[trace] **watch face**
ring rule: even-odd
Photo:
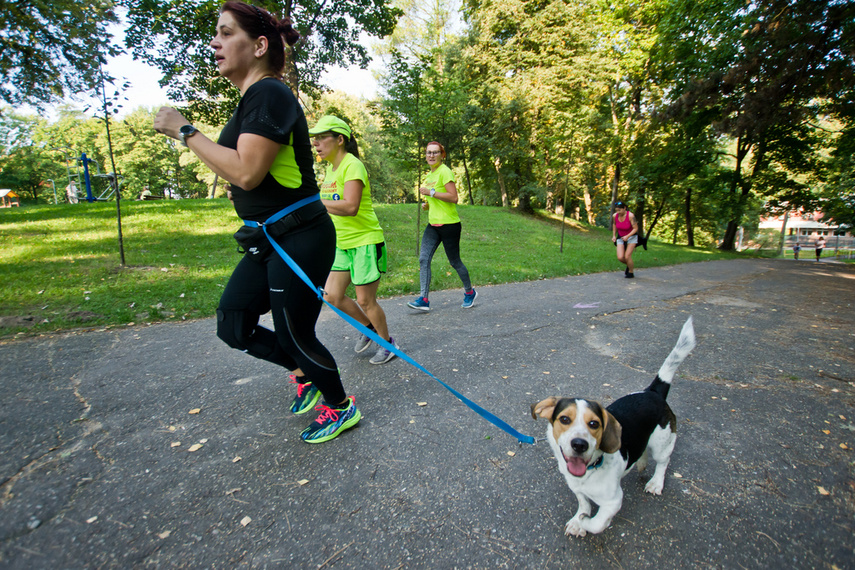
[[[191,125],[185,125],[180,128],[180,132],[185,136],[191,134],[197,130]]]

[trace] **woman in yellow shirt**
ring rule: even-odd
[[[471,308],[478,294],[472,287],[468,270],[460,258],[460,240],[462,227],[457,211],[458,194],[456,188],[454,174],[444,163],[446,152],[443,146],[437,142],[430,142],[426,148],[426,160],[431,170],[419,192],[426,198],[422,207],[429,211],[429,219],[423,235],[419,259],[420,267],[420,297],[407,304],[410,308],[425,312],[431,310],[428,298],[431,279],[431,261],[440,244],[442,244],[449,262],[459,275],[464,288],[463,308]]]
[[[356,140],[346,122],[335,116],[326,115],[309,132],[313,137],[313,145],[319,157],[328,163],[324,180],[320,188],[321,200],[331,216],[336,229],[336,257],[325,286],[325,296],[330,303],[396,346],[394,339],[389,334],[385,312],[377,301],[377,292],[381,275],[387,268],[387,252],[383,232],[373,208],[367,171],[360,160]],[[377,352],[370,360],[370,364],[384,364],[394,358],[396,354],[379,345]],[[355,346],[355,352],[364,352],[372,343],[368,336],[361,334]],[[349,283],[355,284],[356,302],[345,295]]]

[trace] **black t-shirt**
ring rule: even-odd
[[[306,118],[295,96],[285,84],[274,78],[265,78],[250,86],[241,99],[232,116],[219,135],[218,143],[228,148],[236,149],[239,134],[248,133],[262,136],[282,145],[271,169],[257,187],[248,191],[232,184],[232,193],[236,212],[243,220],[264,221],[272,215],[297,201],[319,192],[313,169],[313,158]]]

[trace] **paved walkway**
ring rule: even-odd
[[[618,272],[480,288],[475,309],[462,311],[460,291],[434,292],[430,314],[412,313],[402,297],[383,301],[393,334],[405,350],[439,377],[524,433],[542,437],[547,426],[530,418],[528,405],[550,395],[587,396],[607,402],[647,385],[670,350],[686,317],[694,314],[698,345],[679,371],[669,400],[678,418],[678,441],[661,498],[643,494],[644,480],[633,472],[624,479],[625,506],[603,534],[569,541],[562,528],[577,507],[545,443],[525,447],[466,408],[436,382],[399,359],[378,367],[351,350],[356,334],[326,309],[319,330],[339,361],[347,386],[365,415],[359,427],[326,444],[309,446],[297,436],[312,418],[292,416],[286,409],[293,391],[278,369],[226,347],[214,336],[214,320],[52,336],[0,343],[0,567],[7,568],[542,568],[853,568],[855,555],[855,267],[839,264],[741,259],[640,270],[632,282]]]

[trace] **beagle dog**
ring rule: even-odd
[[[533,419],[539,417],[548,419],[547,437],[561,472],[578,501],[578,511],[565,525],[565,535],[583,537],[588,533],[597,534],[606,529],[622,506],[621,480],[635,464],[641,473],[651,457],[656,463],[655,470],[644,490],[658,496],[662,492],[665,475],[676,440],[676,418],[666,400],[673,377],[678,367],[696,345],[692,320],[690,316],[683,327],[678,341],[647,389],[620,398],[607,407],[588,399],[551,397],[531,406]],[[596,516],[591,516],[591,502],[599,506]]]

